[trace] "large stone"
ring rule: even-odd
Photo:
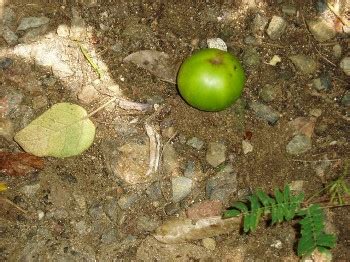
[[[22,18],[18,27],[17,30],[18,31],[26,30],[30,28],[36,28],[46,24],[49,23],[50,19],[46,17],[24,17],[26,18]]]
[[[286,20],[285,22],[284,18],[277,16],[273,16],[266,31],[268,35],[272,40],[276,40],[280,38],[284,32],[287,25]]]
[[[208,149],[206,155],[206,160],[211,166],[216,167],[222,163],[226,160],[226,147],[225,145],[221,143],[211,142],[210,144],[209,142]]]
[[[294,55],[289,57],[289,58],[298,70],[302,73],[306,75],[315,73],[317,69],[317,62],[312,57],[300,54],[298,55]]]
[[[287,152],[288,153],[292,155],[298,155],[306,152],[310,150],[312,145],[311,140],[311,138],[305,135],[297,135],[292,138],[292,140],[287,144],[286,148]]]
[[[312,34],[316,40],[320,42],[324,42],[329,40],[335,37],[336,33],[334,28],[335,27],[328,23],[324,20],[325,19],[319,18],[315,20],[311,20],[307,22],[309,29]]]

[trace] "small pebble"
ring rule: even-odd
[[[243,153],[246,154],[247,154],[253,151],[253,146],[249,141],[245,140],[242,141],[242,145]]]
[[[227,150],[225,145],[221,143],[212,142],[210,143],[209,143],[207,152],[206,153],[206,160],[211,166],[216,167],[222,163],[226,160],[226,150]]]
[[[190,138],[189,140],[187,140],[186,144],[198,150],[202,149],[203,145],[204,147],[204,142],[196,137],[194,137]]]
[[[312,146],[311,140],[308,136],[302,135],[297,135],[292,138],[292,140],[287,144],[286,148],[287,152],[292,155],[298,155],[306,152],[310,150]]]
[[[172,179],[172,199],[175,203],[179,202],[188,196],[191,192],[193,186],[193,182],[192,179],[186,177],[180,176],[182,177],[176,177]]]
[[[317,69],[317,64],[316,60],[309,56],[298,54],[299,55],[294,55],[289,57],[289,58],[298,70],[302,73],[306,75],[315,73]]]
[[[209,250],[214,251],[216,247],[216,241],[212,238],[204,238],[203,240],[202,238],[202,243],[205,248]]]
[[[271,40],[276,40],[280,38],[284,32],[287,25],[286,20],[285,22],[284,18],[277,16],[273,16],[266,31]]]
[[[293,5],[286,4],[282,6],[282,12],[285,14],[289,15],[293,16],[291,15],[296,15],[297,11],[296,7]]]
[[[330,76],[328,74],[324,74],[320,76],[320,77],[313,80],[313,87],[318,91],[328,91],[332,86],[332,82]]]
[[[340,58],[342,53],[342,49],[341,45],[337,44],[335,45],[334,45],[332,49],[333,49],[333,53],[334,57],[339,58]]]
[[[26,30],[30,28],[34,28],[39,27],[48,23],[49,23],[50,19],[46,17],[42,16],[44,17],[28,17],[22,18],[19,25],[17,29],[17,31],[22,31]]]
[[[350,56],[346,57],[345,57],[341,60],[340,64],[340,67],[347,76],[350,76]]]
[[[349,107],[350,105],[350,91],[347,91],[343,96],[341,100],[341,104],[344,106],[345,106]]]
[[[249,106],[255,114],[258,117],[265,120],[266,121],[270,124],[273,125],[279,120],[280,116],[279,112],[266,105],[255,101],[251,101],[249,104]]]
[[[58,36],[63,37],[68,37],[70,32],[70,31],[69,27],[65,24],[61,24],[57,27],[57,31],[56,31]]]
[[[6,58],[0,58],[0,69],[6,69],[10,67],[13,63],[13,60],[10,58],[4,57]]]

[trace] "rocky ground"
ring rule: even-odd
[[[13,136],[56,102],[70,102],[81,105],[90,113],[113,96],[123,99],[119,104],[112,103],[91,117],[97,128],[94,144],[81,155],[63,159],[47,157],[42,169],[23,176],[10,176],[0,165],[0,182],[9,187],[0,193],[0,261],[298,261],[295,250],[298,233],[294,223],[284,223],[271,227],[261,224],[256,232],[242,235],[235,221],[224,222],[216,217],[236,200],[243,199],[258,188],[270,193],[288,183],[294,192],[303,192],[309,198],[343,173],[345,162],[349,159],[350,117],[350,101],[349,4],[344,1],[330,1],[333,11],[321,0],[308,5],[303,1],[200,1],[196,3],[181,1],[156,1],[142,0],[102,4],[86,1],[84,5],[53,4],[48,1],[6,1],[0,13],[2,20],[0,43],[0,152],[22,152]],[[177,93],[176,86],[163,76],[172,75],[177,64],[196,50],[207,47],[207,39],[222,39],[230,52],[237,56],[245,69],[247,80],[242,98],[231,107],[221,112],[202,112],[187,105]],[[337,246],[332,252],[334,261],[347,261],[350,256],[349,207],[326,209],[327,228],[338,236]],[[157,69],[125,60],[128,55],[143,50],[163,51],[167,56],[161,72],[157,70],[162,61],[153,61]],[[150,133],[159,134],[160,163],[157,170],[149,175]],[[203,226],[195,236],[186,233],[185,229],[196,223],[198,219],[215,225],[215,230]]]

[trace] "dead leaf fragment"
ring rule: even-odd
[[[172,58],[166,53],[154,50],[140,50],[142,51],[135,52],[122,59],[126,62],[131,62],[147,70],[164,81],[176,84],[176,77],[177,73],[180,63],[176,63],[173,58]]]
[[[4,173],[5,175],[14,176],[22,176],[43,168],[44,166],[44,162],[42,158],[26,153],[21,152],[19,153],[4,152],[0,152],[0,173]]]

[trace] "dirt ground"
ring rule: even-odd
[[[10,187],[0,195],[29,213],[25,214],[5,206],[0,212],[0,261],[94,261],[139,261],[140,247],[153,231],[140,229],[138,222],[140,217],[148,217],[160,224],[173,216],[181,216],[190,205],[206,198],[205,189],[207,179],[218,171],[206,162],[206,146],[213,141],[225,144],[227,152],[226,164],[231,164],[237,175],[237,189],[225,202],[225,206],[257,188],[272,193],[274,188],[298,181],[303,181],[302,189],[307,197],[323,189],[326,184],[342,174],[345,160],[349,158],[349,108],[339,102],[349,87],[349,79],[339,67],[340,59],[333,56],[333,46],[339,43],[345,56],[349,49],[349,35],[338,33],[332,40],[321,43],[317,42],[307,28],[305,21],[317,17],[316,3],[301,1],[261,1],[255,6],[253,1],[159,1],[141,0],[136,1],[119,1],[103,4],[81,4],[40,2],[9,1],[4,5],[13,8],[18,21],[26,16],[45,16],[51,19],[45,33],[55,33],[60,24],[70,25],[72,21],[72,7],[79,11],[91,33],[84,42],[94,49],[107,68],[112,80],[119,85],[124,97],[140,103],[155,102],[166,108],[166,113],[155,120],[164,143],[171,142],[177,152],[180,172],[184,172],[189,161],[197,163],[205,174],[191,194],[177,204],[174,214],[166,210],[171,204],[170,177],[160,172],[158,177],[165,192],[156,204],[145,193],[150,184],[128,185],[115,176],[108,163],[114,158],[113,148],[131,141],[148,141],[143,126],[150,114],[118,109],[102,110],[91,118],[97,127],[96,137],[92,146],[81,155],[66,159],[46,158],[44,169],[23,177],[10,177],[0,173],[0,180]],[[146,70],[131,63],[123,63],[123,58],[136,51],[152,49],[165,52],[179,62],[195,51],[205,46],[208,38],[219,37],[225,41],[229,51],[242,60],[248,45],[244,40],[251,32],[251,24],[256,14],[260,13],[269,18],[275,15],[283,16],[280,8],[287,3],[296,7],[299,15],[285,16],[288,26],[279,40],[271,40],[265,33],[254,47],[262,60],[255,66],[243,65],[247,78],[242,98],[235,104],[222,112],[203,112],[189,106],[178,93],[175,85],[163,81]],[[0,71],[0,98],[10,93],[22,94],[23,98],[18,106],[8,117],[13,123],[15,133],[55,103],[66,101],[79,104],[91,111],[106,100],[102,93],[92,102],[84,103],[76,97],[80,90],[59,79],[49,86],[41,84],[53,76],[52,71],[27,59],[6,54],[10,46],[0,37],[1,57],[11,57],[13,64],[9,69]],[[209,260],[197,259],[203,261],[298,261],[295,251],[297,232],[292,222],[270,227],[261,225],[257,231],[248,235],[233,233],[215,237],[216,248]],[[350,261],[350,225],[349,206],[327,210],[328,222],[338,237],[337,246],[332,251],[334,261]],[[286,146],[293,136],[290,121],[299,117],[308,117],[316,108],[319,113],[312,136],[312,149],[295,157],[287,153]],[[280,91],[268,105],[281,113],[276,124],[272,125],[257,117],[248,105],[250,101],[260,101],[260,90],[268,84],[278,86]],[[313,75],[304,75],[298,71],[288,57],[300,53],[310,55],[318,61],[318,69]],[[312,80],[324,72],[330,76],[332,86],[331,90],[316,92],[312,86]],[[136,191],[141,198],[126,210],[115,207],[119,198]],[[96,73],[83,58],[80,63],[87,75],[77,75],[72,83],[97,78]],[[22,150],[13,140],[0,137],[0,150],[13,152]],[[204,142],[204,147],[199,150],[186,145],[186,140],[194,136]],[[33,97],[45,96],[48,103],[43,107],[33,107]],[[83,219],[91,231],[81,235],[75,225]],[[253,151],[246,155],[241,148],[244,138],[253,145]],[[40,188],[32,195],[24,193],[23,187],[39,184]],[[273,55],[279,55],[283,60],[275,66],[267,65]],[[278,238],[284,244],[278,249],[271,244]],[[111,241],[106,230],[116,231]],[[36,218],[39,211],[45,214],[44,218]],[[193,245],[202,246],[201,241],[193,241]],[[184,261],[198,261],[189,256]],[[114,210],[113,215],[108,214],[108,210]]]

